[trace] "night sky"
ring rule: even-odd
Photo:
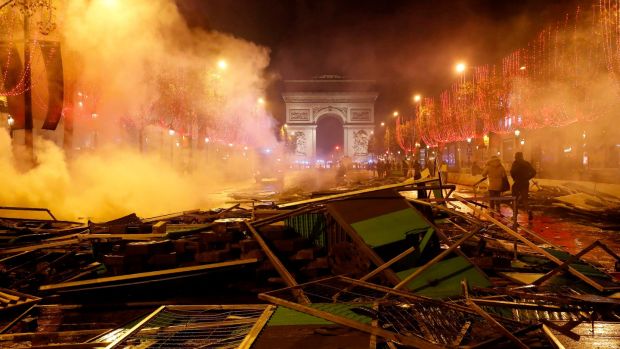
[[[267,98],[273,113],[281,121],[284,117],[284,105],[279,95],[281,91],[281,79],[305,79],[324,74],[336,74],[352,79],[372,79],[377,81],[380,96],[375,107],[377,124],[395,109],[405,112],[411,109],[411,97],[414,93],[435,96],[455,79],[453,65],[461,59],[471,65],[494,63],[513,50],[526,45],[545,26],[563,18],[567,12],[574,13],[578,4],[588,2],[572,0],[455,0],[414,1],[395,0],[177,0],[180,9],[191,26],[225,32],[271,48],[271,62],[267,75],[271,79]]]

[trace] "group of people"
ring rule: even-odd
[[[524,159],[522,152],[516,152],[514,161],[509,172],[513,180],[512,191],[512,195],[517,199],[517,206],[527,211],[530,221],[533,217],[532,212],[529,208],[528,204],[529,184],[530,179],[535,178],[536,171],[530,163]],[[488,178],[488,190],[490,198],[500,197],[503,192],[510,190],[510,186],[508,180],[506,170],[497,156],[492,156],[486,164],[482,172],[482,176]],[[490,204],[490,208],[499,210],[500,202],[496,200],[491,199]]]
[[[386,178],[391,175],[391,171],[402,171],[403,177],[407,178],[412,177],[415,179],[421,179],[421,174],[422,168],[418,160],[413,160],[411,163],[404,159],[400,162],[396,161],[386,160],[379,159],[373,167],[373,170],[375,170],[378,178]]]

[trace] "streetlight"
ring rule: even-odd
[[[175,133],[174,129],[170,128],[169,127],[168,133],[171,138],[170,143],[170,156],[171,166],[175,165],[174,164],[174,141],[173,136],[174,138]]]
[[[394,111],[393,114],[394,117],[396,117],[400,114],[399,113],[398,111]]]
[[[7,121],[9,128],[9,133],[11,138],[13,138],[13,126],[15,122],[14,118],[10,115],[9,115],[7,119]]]
[[[260,105],[265,105],[265,99],[261,97],[260,96],[257,100],[257,103]]]
[[[228,64],[226,60],[222,59],[221,59],[217,62],[217,66],[219,70],[226,70],[228,68]]]
[[[421,100],[421,96],[420,94],[416,94],[415,96],[414,94],[413,100],[415,103],[419,103]]]
[[[463,73],[466,69],[466,64],[463,62],[458,62],[455,66],[455,71],[460,74],[461,73]]]
[[[385,122],[381,122],[380,126],[381,124],[381,127],[384,127],[385,126]]]
[[[520,130],[517,129],[514,131],[515,137],[519,137],[520,133],[521,133]]]

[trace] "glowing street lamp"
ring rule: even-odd
[[[415,103],[419,103],[421,100],[421,95],[419,94],[415,94],[417,95],[414,95],[413,99]]]
[[[514,131],[515,137],[519,137],[520,133],[521,133],[519,129],[517,129]]]
[[[210,138],[209,137],[205,137],[204,140],[205,143],[209,143],[210,142]]]
[[[7,119],[7,121],[9,128],[9,132],[10,138],[13,138],[13,126],[15,122],[14,118],[10,115],[9,115]]]
[[[398,111],[394,111],[393,114],[394,117],[396,117],[400,114],[399,113]]]
[[[219,70],[226,70],[228,68],[228,64],[226,60],[222,59],[221,59],[217,62],[217,66]]]
[[[168,131],[169,136],[174,136],[175,134],[175,132],[171,127]]]
[[[381,127],[384,127],[385,126],[385,122],[381,122],[380,126],[381,124]]]
[[[460,62],[455,65],[455,71],[460,74],[464,72],[466,69],[466,64],[464,62]]]
[[[260,96],[257,100],[257,103],[260,105],[265,105],[265,99],[261,97]]]

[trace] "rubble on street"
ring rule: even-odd
[[[108,222],[60,222],[48,211],[50,218],[0,218],[0,316],[5,326],[0,332],[0,348],[303,348],[308,347],[393,348],[517,347],[521,348],[620,347],[620,281],[617,277],[620,265],[617,247],[598,240],[575,253],[551,242],[512,216],[489,210],[488,198],[455,193],[456,186],[432,179],[376,182],[374,186],[353,185],[319,193],[297,193],[294,200],[278,200],[265,195],[239,194],[227,208],[189,211],[144,219],[132,214]],[[553,202],[573,202],[573,195],[590,195],[608,203],[615,202],[612,196],[558,192]],[[585,257],[594,251],[616,261],[611,267]],[[6,210],[29,210],[25,208],[2,208]],[[504,207],[512,207],[508,197]]]

